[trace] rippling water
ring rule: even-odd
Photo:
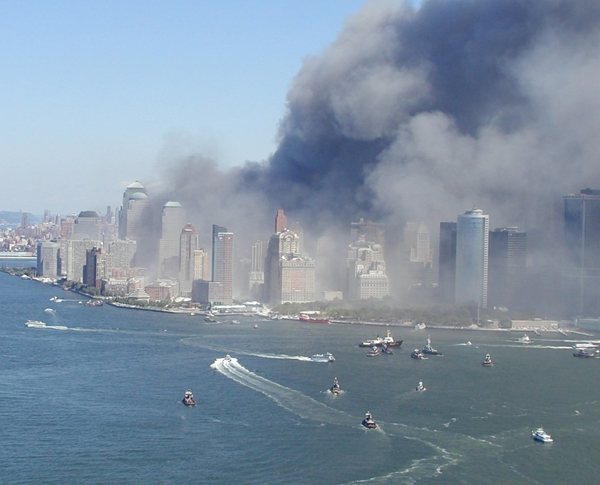
[[[228,318],[210,326],[197,317],[82,305],[78,295],[0,273],[0,295],[3,310],[0,326],[0,432],[3,454],[0,464],[1,483],[362,483],[596,483],[599,474],[600,426],[600,360],[573,359],[571,345],[582,338],[552,334],[533,337],[532,345],[517,344],[518,333],[393,329],[395,338],[405,340],[401,350],[371,358],[356,343],[386,332],[384,327],[309,324],[241,319],[241,325],[232,325]],[[411,350],[424,344],[428,333],[443,356],[419,362],[409,357]],[[531,430],[542,425],[556,440],[549,446],[531,440]],[[308,356],[329,351],[337,357],[333,364],[310,362]],[[180,402],[187,387],[194,391],[198,405],[189,409]],[[370,409],[380,428],[368,431],[359,424]],[[337,397],[326,392],[337,375],[344,392]],[[42,320],[55,328],[25,328],[26,319]],[[491,369],[480,366],[488,351],[496,364]],[[428,390],[418,393],[413,388],[422,379]],[[54,295],[66,299],[59,304],[48,300]]]

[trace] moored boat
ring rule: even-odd
[[[442,355],[442,353],[432,347],[431,342],[430,336],[428,336],[426,343],[422,351],[424,354],[435,355]]]
[[[334,377],[333,385],[332,386],[329,390],[332,394],[336,395],[340,393],[341,392],[341,388],[338,381],[337,377]]]
[[[330,353],[328,352],[324,354],[315,354],[311,356],[311,360],[315,362],[328,362],[330,363],[335,361],[335,360],[334,356]]]
[[[188,389],[185,393],[183,398],[182,401],[186,406],[195,406],[196,402],[194,397],[192,391]]]
[[[547,433],[546,433],[542,427],[541,427],[536,430],[532,431],[532,436],[534,440],[539,441],[545,443],[552,443],[553,441],[552,437]]]
[[[305,314],[301,314],[298,318],[299,322],[300,321],[311,323],[317,323],[330,324],[331,322],[329,319],[325,318],[318,318],[310,316]]]
[[[370,429],[376,428],[377,426],[370,412],[367,412],[362,422],[362,425]]]
[[[493,363],[490,354],[486,354],[486,355],[482,364],[484,366],[489,367],[493,366]]]

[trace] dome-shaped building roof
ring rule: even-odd
[[[129,200],[135,200],[148,199],[148,195],[142,192],[135,192],[129,196]]]
[[[136,181],[134,182],[128,186],[127,185],[127,189],[145,189],[145,186],[138,181]]]

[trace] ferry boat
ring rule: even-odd
[[[367,412],[362,422],[362,425],[367,428],[372,429],[377,427],[377,426],[370,412]]]
[[[493,364],[490,354],[486,354],[485,358],[482,364],[482,365],[486,367],[490,367],[494,365]]]
[[[333,385],[332,386],[329,390],[332,394],[336,395],[340,393],[341,392],[341,388],[338,381],[337,377],[334,377]]]
[[[552,443],[553,441],[552,437],[547,433],[541,427],[536,430],[532,431],[532,436],[534,440],[539,441],[545,443]]]
[[[427,360],[427,358],[422,352],[422,351],[418,349],[414,349],[414,350],[411,354],[411,358],[416,359]]]
[[[311,360],[315,362],[323,362],[330,363],[335,361],[335,360],[334,356],[330,353],[328,352],[324,354],[315,354],[311,356]]]
[[[425,391],[426,389],[422,381],[421,382],[420,380],[415,389],[417,391]]]
[[[366,355],[370,357],[377,356],[380,354],[380,351],[378,347],[374,346],[373,346],[371,350]]]
[[[196,402],[192,392],[188,389],[185,393],[183,398],[182,401],[186,406],[195,406]]]
[[[530,344],[533,342],[530,338],[528,334],[524,334],[523,336],[518,339],[518,341],[519,343]]]
[[[316,318],[305,314],[301,314],[298,318],[299,321],[307,322],[311,323],[315,323],[330,324],[331,322],[329,319],[325,318]]]
[[[431,342],[430,336],[428,336],[426,344],[422,350],[423,354],[436,355],[442,355],[442,353],[432,347]]]

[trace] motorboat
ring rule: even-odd
[[[315,362],[328,362],[330,363],[335,361],[335,360],[334,356],[330,353],[328,352],[324,354],[315,354],[311,356],[311,360]]]
[[[425,391],[426,389],[422,381],[419,381],[415,389],[417,391]]]
[[[230,323],[235,325],[239,325],[242,323],[238,320],[235,319],[230,322]]]
[[[427,360],[427,358],[423,353],[422,351],[418,349],[414,349],[414,350],[411,354],[411,358],[416,359]]]
[[[466,344],[467,346],[471,346],[472,344],[472,342],[471,341],[467,341]]]
[[[574,349],[574,351],[573,356],[583,358],[600,358],[600,352],[597,348],[593,347],[579,347]]]
[[[36,320],[27,320],[25,324],[26,327],[33,328],[46,328],[46,323]]]
[[[422,330],[426,328],[426,324],[424,323],[419,323],[414,326],[415,330]]]
[[[393,354],[392,348],[391,350],[388,345],[384,344],[381,349],[381,352],[387,354]]]
[[[430,336],[428,336],[426,343],[426,344],[422,350],[423,354],[436,355],[442,355],[442,353],[432,347],[431,342]]]
[[[367,428],[372,429],[376,428],[377,426],[370,412],[367,412],[362,422],[362,425]]]
[[[216,322],[216,320],[213,315],[209,314],[208,314],[204,317],[204,321],[207,322]]]
[[[103,306],[103,302],[100,300],[89,300],[85,302],[86,306],[89,306],[96,307]]]
[[[526,344],[530,344],[533,342],[530,338],[528,334],[525,334],[517,340],[520,343]]]
[[[329,390],[332,394],[336,395],[340,393],[341,392],[341,388],[338,381],[337,377],[334,377],[333,385],[332,386]]]
[[[370,357],[377,356],[380,354],[380,351],[378,347],[377,346],[373,346],[372,348],[366,355]]]
[[[183,398],[182,401],[186,406],[194,406],[196,405],[196,401],[191,390],[187,389],[185,393]]]
[[[486,354],[485,358],[482,364],[482,365],[486,367],[490,367],[494,365],[493,364],[490,354]]]
[[[541,427],[536,430],[532,431],[532,436],[534,440],[539,441],[545,443],[552,443],[553,441],[552,437],[547,433],[546,433],[542,427]]]
[[[226,354],[225,359],[226,361],[231,362],[232,359],[230,355],[228,354]]]

